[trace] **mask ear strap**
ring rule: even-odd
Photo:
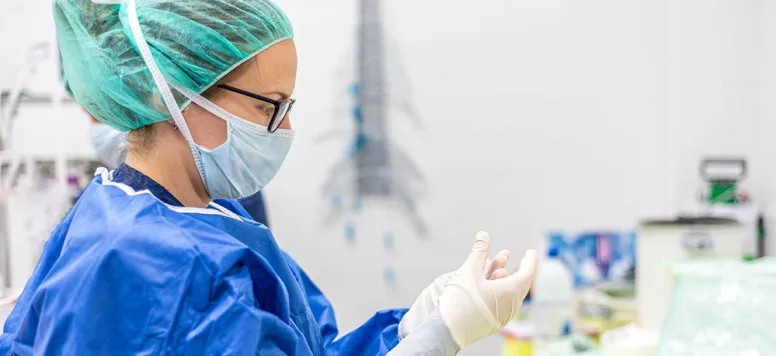
[[[139,52],[145,63],[161,95],[167,109],[178,129],[184,137],[188,144],[194,157],[194,161],[203,182],[207,187],[201,158],[199,150],[190,132],[175,98],[162,73],[154,61],[150,48],[144,38],[137,14],[136,4],[134,0],[127,0],[128,19],[129,25],[137,47]]]
[[[170,83],[170,84],[174,89],[187,98],[201,107],[218,117],[228,122],[228,118],[234,116],[222,108],[213,103],[207,99],[189,89],[177,86],[177,85]]]

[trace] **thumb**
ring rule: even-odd
[[[477,271],[484,270],[489,255],[490,247],[490,239],[488,233],[484,232],[478,232],[471,252],[464,265]]]

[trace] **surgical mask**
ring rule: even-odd
[[[226,121],[227,125],[227,139],[223,144],[213,149],[208,149],[197,145],[202,164],[205,177],[206,187],[212,198],[235,199],[245,198],[254,195],[271,181],[279,170],[289,151],[292,143],[294,134],[293,130],[279,129],[273,133],[269,133],[266,126],[259,125],[236,116],[217,106],[203,97],[187,89],[173,86],[177,90],[201,107],[214,115]]]
[[[154,60],[147,42],[145,40],[139,23],[135,1],[131,0],[126,2],[129,26],[140,54],[149,70],[167,109],[177,127],[187,142],[193,155],[195,164],[202,180],[212,199],[234,199],[245,198],[258,192],[275,176],[289,151],[293,136],[293,130],[280,130],[270,134],[265,127],[232,115],[199,95],[185,88],[175,88],[180,92],[205,109],[227,122],[228,136],[225,143],[212,150],[201,147],[195,143],[169,85]]]
[[[91,125],[89,133],[91,145],[95,152],[95,154],[102,164],[109,169],[114,169],[123,163],[126,157],[126,142],[125,138],[126,134],[101,123],[95,123]]]

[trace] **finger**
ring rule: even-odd
[[[486,262],[486,269],[490,272],[504,266],[499,266],[499,264],[503,261],[504,255],[508,261],[510,254],[511,253],[507,250],[502,250],[492,259],[488,259]],[[495,260],[499,260],[497,265],[492,264],[497,261]]]
[[[486,268],[487,271],[486,276],[487,279],[494,279],[492,276],[494,271],[505,268],[511,254],[508,250],[501,250],[494,258],[494,259],[489,262]]]
[[[538,256],[535,250],[527,250],[524,256],[521,260],[519,269],[512,275],[514,278],[522,281],[525,280],[531,282],[535,276],[538,263]]]
[[[515,272],[502,280],[496,281],[503,285],[506,288],[513,289],[519,286],[523,288],[527,291],[535,276],[538,262],[538,257],[535,250],[528,250],[521,260],[519,269]]]
[[[466,266],[482,273],[483,273],[489,253],[490,247],[490,240],[489,235],[485,232],[479,232],[477,235],[470,254],[465,262]]]
[[[508,275],[508,273],[507,269],[503,268],[499,268],[492,273],[489,279],[492,280],[496,280],[504,278]]]
[[[494,269],[505,267],[508,261],[511,256],[511,252],[508,250],[501,250],[493,259]]]

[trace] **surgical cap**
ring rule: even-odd
[[[168,83],[201,93],[238,66],[277,42],[293,37],[293,31],[287,16],[269,0],[135,0],[139,22],[154,59]],[[138,51],[128,23],[127,4],[98,4],[88,0],[54,0],[56,30],[67,87],[73,96],[90,114],[103,123],[122,131],[132,130],[170,118],[169,113],[146,65]],[[189,104],[189,100],[176,92],[175,97],[180,109]]]

